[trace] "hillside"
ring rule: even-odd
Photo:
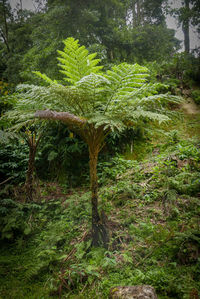
[[[28,298],[108,298],[110,288],[119,285],[128,285],[149,284],[155,288],[159,298],[197,298],[200,291],[200,274],[199,270],[200,250],[200,232],[199,228],[200,198],[200,175],[199,171],[200,153],[199,135],[200,131],[200,113],[191,113],[187,103],[187,108],[183,118],[175,121],[163,131],[159,131],[143,149],[136,144],[134,153],[126,153],[125,157],[118,155],[105,162],[100,162],[98,167],[100,191],[99,196],[100,204],[110,236],[109,249],[95,248],[90,248],[90,195],[87,185],[71,189],[67,186],[54,183],[39,183],[40,200],[30,203],[15,202],[9,198],[4,199],[1,209],[2,218],[0,227],[4,226],[0,252],[0,298]]]

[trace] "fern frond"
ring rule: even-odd
[[[109,116],[101,114],[96,114],[96,115],[89,119],[88,118],[88,123],[90,123],[94,124],[94,127],[97,128],[103,126],[104,130],[107,131],[105,130],[113,131],[117,131],[122,132],[126,127],[126,126],[123,121],[124,120],[119,119],[119,117],[114,115],[114,114]]]
[[[64,80],[68,81],[69,83],[74,84],[84,77],[92,73],[99,73],[100,71],[103,67],[101,66],[97,66],[100,61],[99,59],[95,59],[97,53],[89,54],[88,50],[83,46],[80,47],[79,42],[80,41],[73,39],[75,38],[67,38],[64,42],[65,46],[64,51],[58,51],[58,54],[62,57],[57,57],[60,62],[59,66],[62,68],[61,72],[65,75]]]
[[[148,72],[147,68],[137,65],[139,64],[130,65],[126,63],[125,63],[120,64],[120,65],[112,67],[112,70],[108,70],[105,76],[110,82],[111,87],[113,91],[112,97],[108,100],[105,111],[109,108],[108,107],[117,101],[121,101],[121,99],[125,96],[127,97],[133,93],[137,92],[138,89],[143,88],[144,85],[148,76]]]
[[[109,80],[103,76],[96,74],[92,73],[89,75],[84,77],[80,80],[78,81],[76,85],[79,91],[87,98],[88,104],[90,103],[92,105],[90,108],[90,112],[98,108],[100,110],[99,104],[100,106],[105,105],[107,99],[112,93]]]
[[[158,104],[169,103],[180,104],[182,100],[182,98],[178,96],[170,95],[172,94],[166,93],[168,94],[163,94],[153,95],[146,97],[139,98],[135,99],[135,103],[137,103],[139,105],[143,105],[148,106],[153,104]]]
[[[138,109],[132,113],[130,118],[132,118],[134,120],[141,118],[141,119],[146,120],[153,121],[157,121],[160,125],[163,122],[169,121],[170,119],[169,117],[163,114],[158,113],[149,111],[146,111],[142,109]]]
[[[118,92],[122,92],[124,90],[126,91],[128,87],[130,92],[132,91],[136,88],[141,87],[146,81],[147,76],[148,78],[148,69],[144,67],[142,67],[137,64],[132,65],[125,63],[120,64],[120,65],[112,67],[112,70],[108,70],[106,76],[111,83],[112,85],[113,90],[118,90]]]
[[[38,71],[33,71],[33,73],[37,75],[37,76],[41,78],[49,84],[57,84],[57,81],[55,80],[50,79],[46,74],[43,74]]]

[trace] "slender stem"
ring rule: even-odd
[[[26,177],[26,181],[25,186],[27,199],[28,201],[32,201],[33,199],[33,180],[34,168],[35,160],[36,150],[36,146],[31,142],[33,141],[29,140],[29,155],[28,168]]]
[[[8,178],[2,182],[1,181],[0,185],[2,185],[11,180],[12,179],[14,178],[12,177],[10,177]]]
[[[42,132],[38,137],[36,141],[36,135],[32,133],[30,137],[29,137],[27,141],[29,148],[29,155],[28,168],[26,176],[26,180],[25,185],[27,199],[28,201],[32,201],[33,199],[33,189],[34,175],[35,163],[35,159],[37,148],[39,144],[39,142],[42,136]]]

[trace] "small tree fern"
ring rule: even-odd
[[[0,143],[5,144],[11,141],[11,139],[16,139],[21,140],[23,139],[28,146],[29,150],[29,154],[27,170],[26,174],[25,189],[26,200],[31,202],[33,200],[34,184],[34,178],[35,160],[37,149],[45,128],[45,124],[35,118],[32,112],[31,106],[27,97],[25,100],[20,94],[16,93],[9,97],[13,97],[13,104],[12,109],[7,111],[1,118],[0,125],[5,129],[0,131]]]
[[[49,86],[45,86],[22,85],[17,87],[22,97],[21,105],[29,110],[29,117],[34,116],[41,119],[56,120],[61,121],[66,124],[69,128],[79,134],[88,145],[90,162],[89,161],[92,198],[92,242],[94,246],[102,245],[107,246],[108,240],[108,233],[98,211],[98,200],[97,165],[98,155],[104,144],[106,136],[111,132],[115,130],[122,132],[126,127],[135,126],[138,122],[145,121],[154,122],[159,123],[169,121],[172,114],[167,108],[167,102],[180,103],[180,98],[169,94],[157,95],[157,84],[152,85],[147,83],[148,73],[148,69],[137,64],[131,65],[125,63],[115,66],[106,72],[102,72],[102,66],[98,66],[99,60],[95,58],[97,54],[89,54],[85,47],[79,45],[78,41],[68,37],[64,42],[65,46],[63,52],[58,50],[59,58],[59,65],[67,83],[66,85],[52,80],[45,75],[35,71],[35,74],[42,78]]]

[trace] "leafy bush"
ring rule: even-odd
[[[171,90],[175,92],[176,88],[181,86],[184,85],[187,87],[192,87],[195,83],[199,83],[199,67],[200,61],[198,57],[197,58],[191,54],[181,53],[177,53],[170,59],[166,61],[164,61],[160,63],[155,62],[151,63],[148,64],[148,68],[150,69],[152,76],[155,80],[159,80],[164,83],[168,85]]]
[[[118,155],[113,158],[109,159],[111,160],[107,162],[99,162],[98,165],[98,172],[99,180],[100,184],[105,184],[107,180],[115,180],[122,175],[129,169],[139,170],[138,169],[138,163],[137,161],[129,160],[124,159],[122,156]]]
[[[192,97],[196,104],[200,105],[200,90],[193,90],[192,93]]]
[[[15,239],[19,237],[24,236],[24,237],[30,234],[32,230],[31,221],[30,223],[31,212],[38,206],[34,205],[34,207],[27,204],[26,205],[18,203],[12,200],[12,199],[7,198],[0,201],[0,239],[6,239],[14,241]]]
[[[177,175],[173,178],[170,178],[169,181],[169,186],[174,189],[180,194],[197,195],[200,189],[200,175],[197,173],[192,174],[188,172],[184,172]]]
[[[11,144],[5,145],[0,148],[0,176],[4,179],[9,178],[7,177],[12,177],[15,183],[19,183],[24,181],[26,173],[28,160],[28,146],[25,145],[23,141],[19,142],[16,142]]]
[[[179,157],[181,160],[188,159],[193,159],[198,162],[199,160],[200,162],[200,149],[198,147],[191,143],[187,142],[181,142],[183,143],[179,143],[176,148],[177,148]]]

